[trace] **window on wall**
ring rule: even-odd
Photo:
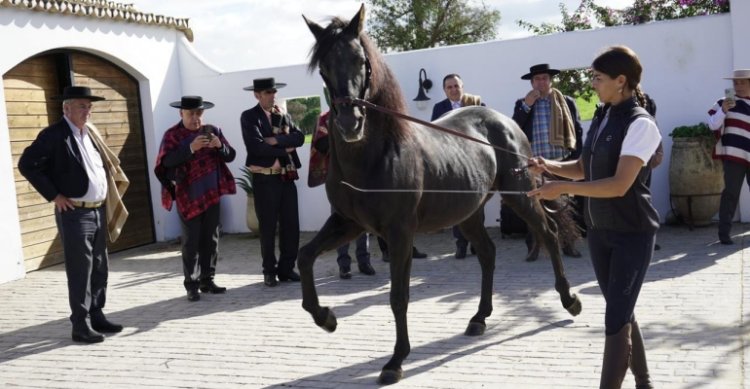
[[[285,103],[287,112],[291,115],[292,119],[297,125],[300,130],[309,138],[313,133],[317,125],[318,119],[321,112],[321,101],[320,96],[309,96],[307,97],[299,97],[288,99],[287,98]]]
[[[559,90],[565,95],[570,96],[574,98],[582,121],[587,121],[592,120],[596,105],[599,101],[597,96],[591,85],[590,70],[587,66],[586,68],[578,68],[562,70],[553,80],[553,86]]]

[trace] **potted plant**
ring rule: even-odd
[[[253,236],[258,236],[259,232],[259,224],[254,205],[254,190],[252,180],[252,174],[247,167],[243,167],[239,170],[241,171],[241,176],[236,178],[237,185],[244,190],[247,196],[247,203],[246,220],[247,226]]]
[[[701,226],[710,224],[713,217],[719,210],[720,199],[723,188],[723,170],[721,162],[713,158],[713,151],[716,141],[715,135],[704,122],[699,124],[676,127],[669,135],[673,141],[670,162],[669,180],[670,186],[670,200],[674,212],[690,226]]]

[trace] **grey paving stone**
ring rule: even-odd
[[[263,287],[258,240],[244,235],[222,236],[216,282],[229,288],[226,295],[202,295],[201,302],[188,303],[182,283],[178,245],[162,242],[112,255],[107,311],[112,320],[126,325],[126,330],[92,346],[71,342],[64,269],[60,265],[31,273],[24,279],[0,285],[0,299],[4,314],[0,316],[0,386],[30,388],[375,388],[377,376],[393,350],[396,332],[389,304],[389,268],[373,247],[373,264],[378,274],[370,278],[355,271],[351,280],[339,280],[334,253],[326,253],[314,265],[321,305],[332,307],[338,318],[338,331],[330,334],[318,328],[302,307],[299,283],[283,283],[277,288]],[[455,261],[450,231],[417,236],[416,245],[431,256],[413,262],[408,319],[412,350],[404,365],[405,378],[395,388],[550,388],[597,387],[603,346],[603,301],[595,281],[584,242],[579,243],[584,259],[564,258],[566,271],[573,290],[583,301],[583,314],[572,318],[560,305],[549,260],[543,255],[537,262],[526,263],[524,239],[501,239],[497,228],[489,231],[498,247],[494,286],[493,312],[485,335],[473,339],[462,334],[478,303],[480,269],[475,257]],[[659,388],[750,388],[750,356],[747,351],[750,334],[750,267],[747,226],[737,226],[734,246],[716,245],[716,226],[691,230],[684,227],[663,227],[657,240],[663,249],[655,253],[636,311],[645,336],[652,376]],[[623,387],[634,387],[632,377],[628,376]],[[303,244],[314,234],[302,233]]]

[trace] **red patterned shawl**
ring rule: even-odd
[[[177,201],[177,208],[180,214],[184,219],[188,220],[202,213],[211,206],[218,203],[221,195],[236,193],[236,186],[234,178],[225,163],[218,149],[212,148],[204,148],[196,151],[191,159],[174,168],[166,168],[162,163],[163,157],[180,147],[188,147],[195,137],[200,135],[200,131],[192,131],[184,127],[181,121],[164,133],[156,163],[155,174],[162,184],[162,204],[165,209],[171,210],[173,201]],[[223,144],[229,146],[220,129],[211,126],[214,135],[218,136]]]

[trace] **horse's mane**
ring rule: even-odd
[[[374,104],[385,107],[399,112],[406,113],[406,104],[400,87],[391,70],[385,62],[379,50],[366,33],[362,31],[359,36],[364,52],[370,63],[372,71],[368,101]],[[322,59],[339,39],[349,22],[335,16],[330,23],[318,37],[310,52],[310,61],[308,65],[308,71],[313,72],[319,65]],[[387,115],[368,109],[368,115],[379,115],[379,120],[385,133],[400,139],[409,132],[409,127],[403,120],[397,120],[393,115]]]

